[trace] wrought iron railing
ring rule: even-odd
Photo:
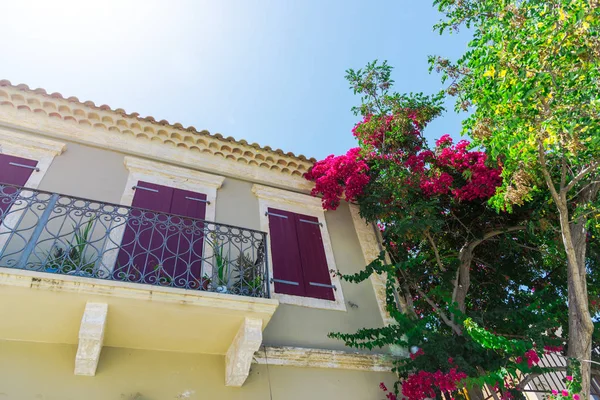
[[[145,210],[10,185],[0,184],[0,266],[58,274],[82,276],[91,278],[241,295],[255,297],[269,297],[266,249],[266,233],[249,229],[176,215]]]

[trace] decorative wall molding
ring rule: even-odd
[[[328,368],[352,370],[379,372],[391,372],[393,367],[393,357],[381,354],[371,354],[355,353],[340,351],[315,349],[292,347],[273,347],[263,346],[254,354],[254,363],[261,364],[310,368]]]
[[[223,184],[225,177],[218,175],[214,175],[149,160],[128,156],[124,159],[125,166],[129,172],[129,175],[125,190],[121,199],[121,205],[131,206],[133,200],[134,192],[133,188],[139,180],[146,181],[157,184],[180,189],[203,193],[207,196],[206,214],[205,219],[210,221],[214,221],[216,213],[215,207],[216,203],[217,191]]]
[[[245,318],[245,319],[228,350],[225,359],[226,368],[225,375],[225,382],[226,386],[241,387],[247,379],[254,354],[260,347],[262,343],[262,319]]]
[[[104,303],[95,303],[87,302],[82,319],[79,334],[79,343],[75,361],[75,375],[91,376],[95,375],[103,343],[108,311],[108,304]]]
[[[158,121],[151,117],[142,118],[136,113],[127,114],[122,108],[114,110],[105,105],[97,106],[91,101],[81,102],[75,97],[64,98],[58,93],[48,94],[42,89],[31,90],[27,85],[14,85],[3,79],[0,83],[0,123],[4,126],[52,137],[56,137],[140,156],[154,157],[158,160],[175,163],[188,167],[218,172],[250,180],[309,191],[313,185],[302,177],[315,161],[302,155],[297,156],[290,152],[286,153],[279,149],[274,150],[268,146],[262,147],[255,143],[250,144],[246,141],[198,130],[193,127],[184,128],[181,124],[171,124],[166,120]]]
[[[181,185],[187,185],[191,191],[193,188],[199,186],[219,189],[222,185],[225,178],[222,176],[210,174],[157,162],[150,160],[138,158],[130,156],[125,156],[124,161],[125,167],[130,171],[134,170],[148,173],[157,176],[162,176],[175,181]]]
[[[304,210],[309,209],[317,210],[321,215],[324,212],[320,198],[315,197],[311,195],[289,191],[256,184],[252,186],[252,191],[260,200],[273,201],[286,204],[293,207],[299,207]]]
[[[324,213],[320,199],[307,195],[255,184],[252,188],[252,192],[258,197],[259,205],[259,214],[261,230],[266,232],[270,238],[270,230],[267,212],[270,207],[287,211],[316,217],[321,224],[321,232],[327,263],[329,270],[337,271],[333,249]],[[335,301],[306,297],[276,293],[274,283],[270,283],[272,297],[278,299],[281,303],[328,310],[347,311],[340,279],[338,274],[331,274],[331,282],[337,289],[333,291]],[[269,276],[273,277],[273,266],[271,250],[272,246],[268,246]]]
[[[359,212],[359,207],[355,204],[349,204],[350,211],[354,225],[365,261],[367,265],[377,258],[381,251],[376,232],[373,227],[360,217]],[[389,325],[395,323],[394,319],[390,315],[386,308],[386,280],[384,276],[377,274],[372,274],[370,278],[375,294],[378,306],[384,325]]]

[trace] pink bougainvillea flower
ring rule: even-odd
[[[567,375],[566,378],[567,381],[572,381],[573,379],[573,377],[569,375]]]
[[[562,396],[567,397],[568,397],[569,393],[568,394],[568,390],[564,389],[562,391]]]
[[[444,134],[443,136],[438,139],[435,143],[437,147],[442,147],[446,145],[451,145],[453,141],[449,134]]]
[[[439,371],[433,373],[425,371],[420,371],[409,376],[402,384],[402,395],[409,400],[423,400],[427,398],[436,398],[436,389],[442,392],[450,393],[456,391],[460,382],[467,377],[466,373],[458,371],[455,367],[446,373]]]
[[[552,393],[553,395],[557,395],[558,393],[558,391],[554,389],[553,388]]]
[[[573,397],[574,400],[580,400],[580,398],[579,394],[574,394]]]
[[[537,365],[540,361],[540,359],[536,351],[532,349],[531,349],[527,351],[524,355],[527,360],[528,367],[530,368],[534,365]]]
[[[353,128],[353,134],[358,140],[360,147],[350,149],[345,155],[328,157],[315,163],[304,176],[315,184],[312,194],[322,196],[323,209],[335,210],[343,198],[347,201],[357,201],[371,180],[370,167],[374,167],[374,172],[397,168],[403,169],[404,176],[397,184],[418,188],[426,197],[449,196],[458,202],[487,200],[495,194],[496,188],[502,184],[501,167],[487,166],[488,158],[486,152],[469,150],[470,142],[461,139],[456,145],[448,134],[436,141],[435,151],[425,148],[425,141],[421,136],[421,124],[418,119],[418,112],[409,113],[408,118],[412,120],[412,125],[399,127],[395,120],[395,115],[374,116],[369,114]],[[400,115],[396,120],[406,120],[406,115]]]
[[[315,163],[305,175],[305,178],[315,182],[315,186],[312,191],[312,195],[322,194],[322,204],[324,209],[330,210],[334,210],[340,205],[340,199],[345,195],[346,201],[355,201],[358,196],[363,192],[365,186],[369,183],[368,166],[364,160],[360,158],[360,148],[354,148],[348,151],[346,155],[338,156],[331,155],[324,159]]]
[[[424,355],[424,353],[423,349],[419,348],[415,353],[411,353],[410,356],[411,359],[414,360],[418,357],[422,355]]]
[[[544,346],[544,349],[545,353],[555,353],[562,352],[563,350],[563,346],[551,346],[547,345],[549,346]]]

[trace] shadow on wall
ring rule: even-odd
[[[142,394],[138,392],[137,393],[129,394],[122,394],[121,397],[122,400],[152,400],[151,398],[147,397],[146,397]]]
[[[122,394],[121,396],[121,400],[155,400],[153,399],[145,396],[141,393],[137,392],[138,393],[128,394]],[[174,399],[188,399],[196,392],[192,390],[187,390],[175,396],[174,395]]]

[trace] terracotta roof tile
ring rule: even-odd
[[[105,104],[97,107],[93,101],[80,101],[76,96],[71,96],[66,98],[61,94],[57,92],[49,94],[42,88],[30,89],[28,85],[24,84],[13,85],[9,80],[0,80],[0,87],[11,87],[23,91],[30,92],[58,99],[62,99],[74,103],[84,105],[91,108],[96,109],[115,112],[123,116],[140,120],[163,126],[168,126],[172,128],[192,132],[201,135],[208,135],[223,140],[243,145],[248,145],[248,143],[245,139],[237,140],[231,136],[224,138],[220,133],[212,134],[205,130],[198,131],[195,127],[191,126],[187,128],[183,128],[182,124],[178,123],[170,123],[164,119],[157,122],[155,118],[151,116],[141,117],[138,112],[128,113],[122,108],[113,109],[109,106]],[[254,142],[249,145],[256,149],[309,162],[315,162],[315,158],[308,158],[301,154],[297,155],[292,152],[285,153],[282,149],[273,149],[269,146],[262,146]]]

